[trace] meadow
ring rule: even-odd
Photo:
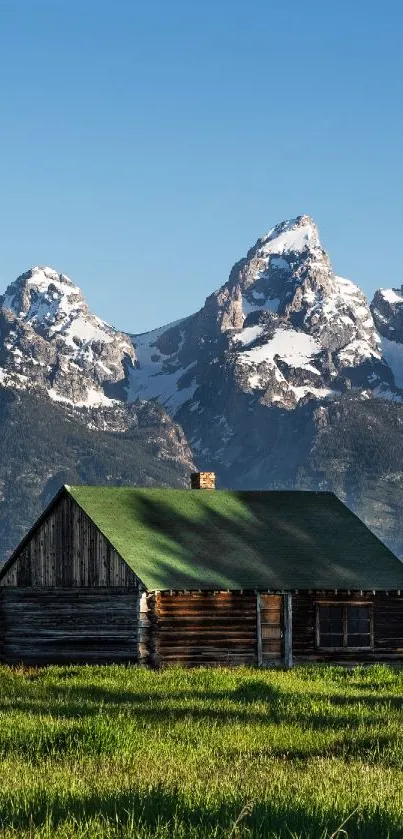
[[[139,839],[236,839],[255,836],[270,839],[326,839],[348,836],[352,839],[396,839],[403,836],[403,671],[382,665],[348,670],[338,667],[302,666],[290,671],[248,669],[217,669],[148,671],[134,667],[51,667],[40,670],[0,668],[0,837],[135,837]]]

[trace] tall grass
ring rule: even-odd
[[[179,839],[260,837],[270,839],[325,839],[348,836],[352,839],[395,839],[403,837],[403,671],[382,666],[351,670],[333,667],[299,667],[290,672],[237,669],[166,670],[159,672],[117,667],[51,667],[40,671],[0,668],[0,837],[136,837],[140,839]]]

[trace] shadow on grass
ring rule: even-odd
[[[319,758],[325,759],[338,758],[344,761],[359,761],[367,764],[400,769],[402,764],[401,748],[396,748],[396,737],[392,735],[368,736],[361,734],[353,739],[347,734],[320,744],[306,740],[296,746],[286,742],[278,744],[267,742],[263,736],[258,746],[248,747],[248,755],[250,759],[260,761],[277,759],[283,762],[296,764]],[[92,730],[81,730],[79,726],[74,729],[63,729],[41,732],[35,737],[20,731],[17,735],[0,736],[0,757],[4,758],[8,755],[17,755],[35,765],[40,766],[44,759],[50,758],[55,762],[63,763],[69,757],[98,756],[103,759],[120,752],[121,742],[114,729],[110,729],[106,737],[102,731],[98,733],[96,727]],[[228,760],[239,758],[243,750],[226,744],[222,747]],[[135,748],[131,749],[130,740],[125,742],[125,753],[135,756]]]
[[[262,681],[250,679],[231,691],[177,690],[170,694],[112,690],[97,686],[44,686],[42,692],[15,704],[12,699],[0,701],[0,712],[11,712],[17,709],[31,717],[51,715],[56,724],[54,728],[41,725],[34,729],[17,728],[0,730],[0,754],[22,754],[32,761],[39,761],[46,755],[63,760],[65,755],[77,752],[86,754],[111,753],[119,749],[119,732],[126,719],[150,730],[151,735],[156,726],[176,724],[189,720],[222,726],[241,725],[259,727],[253,740],[261,743],[250,752],[254,758],[278,758],[288,761],[335,757],[364,760],[368,763],[395,767],[401,765],[401,751],[394,731],[367,735],[365,724],[382,727],[387,722],[389,709],[401,710],[402,698],[394,696],[347,696],[287,693]],[[288,747],[270,742],[264,726],[273,725],[300,727],[305,732],[324,732],[324,738],[294,738],[291,729],[288,741],[298,740],[296,745]],[[119,716],[119,729],[113,725],[114,716]]]
[[[307,692],[299,693],[285,691],[261,681],[249,680],[234,689],[216,691],[208,690],[171,690],[167,686],[167,692],[144,692],[132,690],[113,690],[95,685],[89,687],[78,685],[43,686],[40,692],[35,691],[30,696],[21,692],[21,699],[14,695],[9,698],[3,695],[0,701],[0,712],[18,711],[41,716],[48,714],[62,718],[80,718],[97,716],[102,708],[111,716],[125,712],[129,718],[135,717],[144,722],[161,722],[161,715],[176,721],[189,718],[210,720],[221,723],[242,722],[251,724],[284,723],[300,724],[313,730],[330,729],[342,729],[366,721],[366,711],[371,724],[384,724],[388,711],[403,711],[403,696],[392,694],[344,696],[337,694],[325,695]]]
[[[132,827],[147,829],[149,835],[155,835],[162,827],[169,828],[169,835],[198,835],[206,839],[213,834],[228,837],[245,804],[241,799],[210,807],[200,804],[193,806],[176,790],[168,791],[162,785],[143,793],[135,790],[99,795],[80,796],[76,795],[64,796],[63,800],[51,799],[44,793],[25,804],[25,811],[18,810],[13,799],[4,798],[1,805],[0,822],[1,829],[26,830],[38,829],[45,825],[56,830],[63,822],[70,821],[83,825],[90,819],[99,818],[103,825],[107,823],[123,830]],[[274,833],[279,837],[302,836],[306,839],[317,839],[336,830],[348,813],[336,813],[330,810],[321,814],[310,812],[291,802],[287,807],[273,801],[251,803],[251,810],[245,817],[234,835],[241,837],[244,831],[247,836],[262,839]],[[378,812],[369,814],[357,813],[350,819],[348,833],[349,839],[379,839],[383,836],[393,839],[401,839],[401,826],[389,814]]]

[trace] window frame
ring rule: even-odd
[[[374,632],[373,605],[373,601],[347,601],[321,600],[315,602],[316,619],[315,622],[315,641],[316,649],[326,652],[357,651],[369,651],[374,649]],[[320,641],[320,606],[338,606],[342,608],[343,645],[334,647],[325,646],[321,646]],[[370,644],[365,646],[347,646],[348,633],[347,610],[348,606],[355,607],[365,607],[369,609],[370,640]]]

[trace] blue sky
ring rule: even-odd
[[[403,174],[403,56],[402,52],[403,4],[400,0],[327,0],[248,0],[107,0],[2,0],[0,5],[1,179],[0,291],[20,273],[35,264],[47,264],[70,275],[83,289],[93,311],[123,329],[138,332],[190,313],[201,306],[206,296],[226,280],[231,266],[271,225],[302,212],[314,216],[336,270],[357,282],[369,296],[377,286],[401,285],[403,278],[401,258]]]

